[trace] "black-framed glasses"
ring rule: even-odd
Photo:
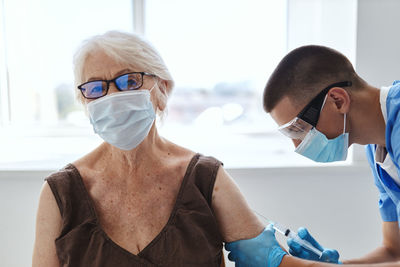
[[[297,116],[297,118],[299,118],[308,123],[314,127],[317,125],[322,107],[324,103],[325,97],[328,92],[331,88],[338,87],[348,87],[352,85],[353,84],[349,81],[345,81],[336,83],[330,85],[324,89],[307,104],[303,109]]]
[[[102,97],[108,94],[109,87],[110,83],[113,82],[119,91],[123,91],[136,90],[142,87],[143,83],[143,76],[146,75],[156,77],[156,75],[144,72],[131,72],[118,76],[111,80],[99,80],[89,81],[80,85],[77,87],[81,92],[84,98],[89,99],[94,99]]]

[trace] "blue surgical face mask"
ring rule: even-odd
[[[295,150],[295,152],[317,162],[326,162],[343,161],[347,159],[348,148],[349,134],[345,132],[346,124],[346,113],[344,116],[344,125],[343,132],[344,133],[333,139],[329,139],[322,133],[318,131],[315,127],[311,129],[300,144]]]
[[[148,134],[152,126],[155,119],[155,112],[150,97],[151,90],[133,90],[135,91],[121,92],[110,94],[88,103],[87,108],[92,126],[95,133],[99,135],[104,141],[122,150],[131,150],[137,147],[145,138]]]

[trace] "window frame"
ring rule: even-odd
[[[5,15],[4,0],[0,0],[0,22],[1,20],[0,27],[0,126],[8,125],[10,122],[11,116],[9,86],[8,72],[7,61],[7,50],[5,36]]]

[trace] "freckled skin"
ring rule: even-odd
[[[94,174],[92,169],[87,169],[83,166],[77,164],[83,177],[86,186],[93,200],[103,228],[108,235],[118,244],[135,254],[139,253],[161,230],[168,220],[177,196],[185,170],[182,166],[186,166],[190,158],[183,157],[178,160],[173,160],[165,162],[164,170],[162,175],[158,174],[147,173],[142,179],[139,171],[131,176],[118,177],[111,171],[104,171],[100,174]],[[101,179],[97,179],[101,174],[106,182]]]

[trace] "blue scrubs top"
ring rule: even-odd
[[[379,206],[381,216],[384,221],[399,221],[400,213],[400,188],[388,173],[375,162],[375,157],[376,145],[372,144],[366,146],[366,152],[369,163],[372,169],[375,180],[375,185],[378,187],[380,195]],[[386,131],[385,135],[386,143],[386,149],[392,161],[397,168],[397,172],[400,177],[400,81],[395,81],[390,89],[386,100],[387,116]]]

